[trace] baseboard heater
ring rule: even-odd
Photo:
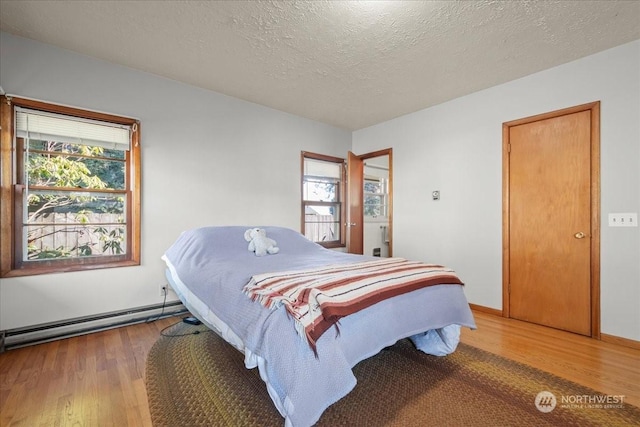
[[[70,319],[20,328],[11,329],[0,331],[0,353],[10,349],[28,346],[91,333],[177,315],[188,311],[180,301],[163,304],[157,304],[130,309]]]

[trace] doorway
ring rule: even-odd
[[[393,197],[392,176],[392,149],[390,148],[357,156],[350,152],[347,160],[348,186],[347,232],[347,252],[382,257],[391,257],[393,252],[392,245],[392,201]]]
[[[599,101],[514,121],[503,124],[503,316],[508,317],[598,338],[600,334],[599,263],[600,207],[599,192],[600,184]]]
[[[363,236],[363,250],[364,254],[380,257],[389,257],[390,232],[389,213],[389,155],[385,155],[366,159],[363,166],[364,191],[363,196],[363,221],[364,225]]]

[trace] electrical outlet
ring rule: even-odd
[[[608,218],[608,225],[611,227],[638,227],[638,213],[609,213]]]
[[[159,292],[161,297],[168,295],[169,287],[169,285],[167,284],[161,284],[160,287]]]

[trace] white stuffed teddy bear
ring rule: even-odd
[[[279,252],[279,249],[276,245],[276,241],[267,237],[266,236],[266,230],[259,228],[252,228],[245,231],[244,236],[245,240],[249,242],[248,250],[254,252],[256,256],[263,256],[267,254],[275,254]]]

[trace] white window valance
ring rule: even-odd
[[[304,170],[303,172],[305,176],[321,177],[328,178],[332,178],[338,180],[341,178],[341,169],[342,165],[338,163],[327,161],[304,158]]]
[[[129,150],[131,145],[131,126],[110,123],[29,109],[16,107],[16,137],[43,140],[50,140],[92,146],[98,146],[109,149]]]

